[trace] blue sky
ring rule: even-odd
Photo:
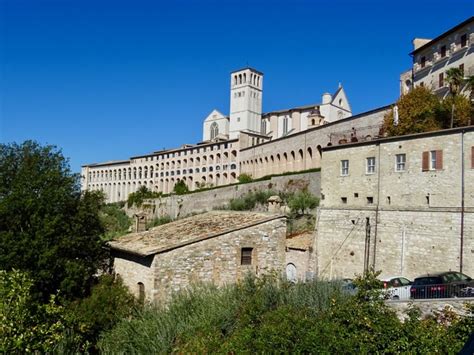
[[[415,37],[434,37],[471,16],[474,9],[473,0],[431,1],[267,1],[241,1],[49,0],[0,0],[0,121],[0,139],[2,143],[30,139],[59,146],[70,160],[72,170],[79,171],[82,164],[130,157],[201,140],[203,120],[214,107],[227,115],[229,104],[229,72],[249,64],[264,73],[264,112],[319,102],[322,93],[335,91],[339,82],[344,85],[354,114],[394,102],[398,95],[398,75],[410,67],[411,40]]]

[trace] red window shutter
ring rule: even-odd
[[[471,168],[474,169],[474,146],[472,146],[471,149]]]
[[[443,151],[441,150],[437,150],[436,153],[436,170],[442,170],[443,168]]]
[[[429,152],[427,151],[422,153],[422,171],[428,171],[429,169]]]

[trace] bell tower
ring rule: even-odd
[[[260,132],[260,124],[262,112],[263,75],[264,74],[252,68],[248,67],[231,73],[230,108],[229,139],[233,139],[238,138],[240,131],[246,130],[256,132]]]

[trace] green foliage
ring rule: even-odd
[[[220,288],[210,285],[197,285],[190,289],[177,293],[167,307],[146,307],[133,320],[124,320],[110,331],[104,334],[99,344],[102,351],[106,353],[168,353],[173,351],[184,353],[203,353],[226,352],[225,344],[235,332],[247,326],[260,324],[260,319],[269,311],[286,305],[292,308],[307,307],[310,314],[314,315],[330,307],[331,303],[337,300],[344,302],[344,298],[337,283],[317,281],[294,285],[272,276],[256,279],[248,276],[241,284],[230,285]],[[245,352],[252,350],[247,348]]]
[[[152,228],[161,225],[169,223],[173,221],[173,219],[169,216],[165,215],[167,216],[158,217],[154,218],[151,222],[152,223],[147,224],[147,228]]]
[[[252,176],[248,174],[244,173],[241,174],[237,177],[239,183],[248,183],[253,181]]]
[[[380,285],[376,279],[377,273],[370,272],[364,277],[355,281],[360,289],[358,296],[350,296],[343,293],[338,282],[316,281],[292,284],[272,276],[246,278],[239,284],[219,288],[203,285],[175,294],[167,307],[147,307],[132,319],[123,320],[115,327],[104,334],[100,342],[101,351],[107,353],[322,353],[346,353],[350,352],[371,353],[457,353],[474,328],[473,307],[467,317],[461,317],[446,311],[428,319],[420,319],[418,310],[411,310],[407,322],[401,322],[395,312],[377,295]]]
[[[116,279],[110,275],[103,275],[92,289],[90,296],[72,303],[67,307],[65,319],[70,328],[69,332],[72,336],[63,340],[63,346],[68,349],[80,349],[80,351],[87,351],[92,349],[102,331],[110,330],[119,320],[128,318],[138,309],[139,305],[135,298],[130,294],[126,286],[124,286],[120,278]]]
[[[415,88],[407,94],[400,97],[397,103],[399,114],[399,122],[397,126],[394,126],[393,110],[384,117],[383,130],[387,136],[394,136],[434,131],[451,127],[451,117],[452,105],[454,101],[454,122],[453,127],[459,127],[468,125],[472,116],[472,109],[468,98],[455,94],[459,91],[457,87],[460,84],[454,75],[451,84],[452,95],[449,98],[442,100],[427,88],[419,86]]]
[[[51,296],[49,302],[45,304],[38,304],[32,296],[33,279],[28,274],[15,270],[8,272],[0,270],[0,353],[4,354],[11,353],[18,353],[37,352],[44,353],[52,351],[56,345],[62,340],[64,330],[63,313],[63,308],[57,304],[55,296]]]
[[[240,197],[229,200],[229,209],[237,211],[247,211],[255,209],[259,205],[266,205],[268,198],[272,196],[278,194],[272,190],[267,190],[263,191],[259,189],[258,191],[250,192]]]
[[[114,203],[115,204],[110,204],[104,205],[100,211],[100,218],[105,228],[105,233],[103,239],[107,241],[123,235],[127,233],[132,223],[132,219],[128,217],[123,209],[119,205]]]
[[[301,214],[299,215],[306,214],[310,210],[316,208],[319,204],[319,199],[306,190],[296,192],[293,196],[289,197],[288,202],[288,206],[292,213],[297,214]]]
[[[103,204],[103,195],[95,192],[80,193],[78,176],[72,174],[66,160],[54,146],[40,146],[37,142],[27,141],[22,144],[0,144],[0,251],[0,269],[9,271],[15,268],[22,271],[29,271],[34,280],[33,291],[45,301],[49,301],[49,296],[60,290],[62,297],[77,297],[87,293],[94,274],[106,258],[105,250],[101,237],[104,231],[98,212]]]
[[[177,195],[181,195],[185,194],[189,192],[188,186],[186,184],[183,180],[181,180],[177,182],[174,187],[173,190]]]
[[[146,199],[160,198],[163,194],[160,192],[156,192],[149,190],[146,186],[142,185],[137,191],[129,194],[127,201],[127,205],[130,209],[133,206],[140,207]]]

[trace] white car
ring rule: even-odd
[[[404,277],[400,276],[394,276],[392,277],[388,277],[381,280],[383,282],[384,292],[387,296],[388,299],[397,300],[410,300],[410,290],[412,282],[408,279]]]

